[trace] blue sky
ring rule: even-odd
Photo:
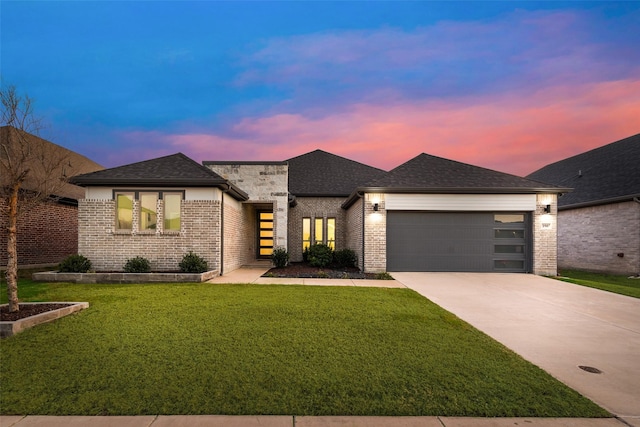
[[[319,148],[388,170],[423,152],[523,176],[548,163],[640,132],[640,2],[278,2],[68,1],[4,1],[0,4],[2,84],[11,84],[35,99],[36,111],[48,124],[40,135],[109,167],[182,151],[196,160],[282,160]]]

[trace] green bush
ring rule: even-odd
[[[333,250],[328,245],[324,244],[313,244],[308,249],[308,261],[311,266],[318,267],[322,268],[327,266],[332,263],[333,259]]]
[[[342,249],[334,252],[334,257],[335,261],[339,266],[344,267],[355,267],[357,262],[357,256],[354,250],[348,249]]]
[[[85,273],[89,271],[92,265],[89,259],[81,255],[70,255],[61,262],[58,267],[58,272]]]
[[[189,253],[184,255],[179,265],[180,271],[187,273],[202,273],[208,271],[208,264],[206,260],[191,251]]]
[[[273,263],[276,268],[281,268],[286,267],[289,261],[289,255],[286,249],[281,247],[279,247],[274,249],[271,258]]]
[[[129,273],[147,273],[151,271],[150,261],[143,257],[138,256],[127,260],[123,268],[124,272]]]
[[[376,273],[375,278],[377,280],[394,280],[394,278],[387,272]]]

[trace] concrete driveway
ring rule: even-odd
[[[461,273],[393,273],[394,278],[487,334],[614,414],[630,420],[633,425],[640,424],[640,299],[628,297],[532,275],[521,274]],[[602,373],[588,373],[577,366],[597,367]]]

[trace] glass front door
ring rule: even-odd
[[[273,212],[258,212],[258,258],[270,258],[273,251],[274,241]]]

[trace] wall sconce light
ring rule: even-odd
[[[551,213],[551,206],[552,205],[548,204],[544,207],[544,213],[548,213],[547,214]]]
[[[379,208],[379,203],[374,203],[373,206],[373,210],[376,212],[378,212]]]

